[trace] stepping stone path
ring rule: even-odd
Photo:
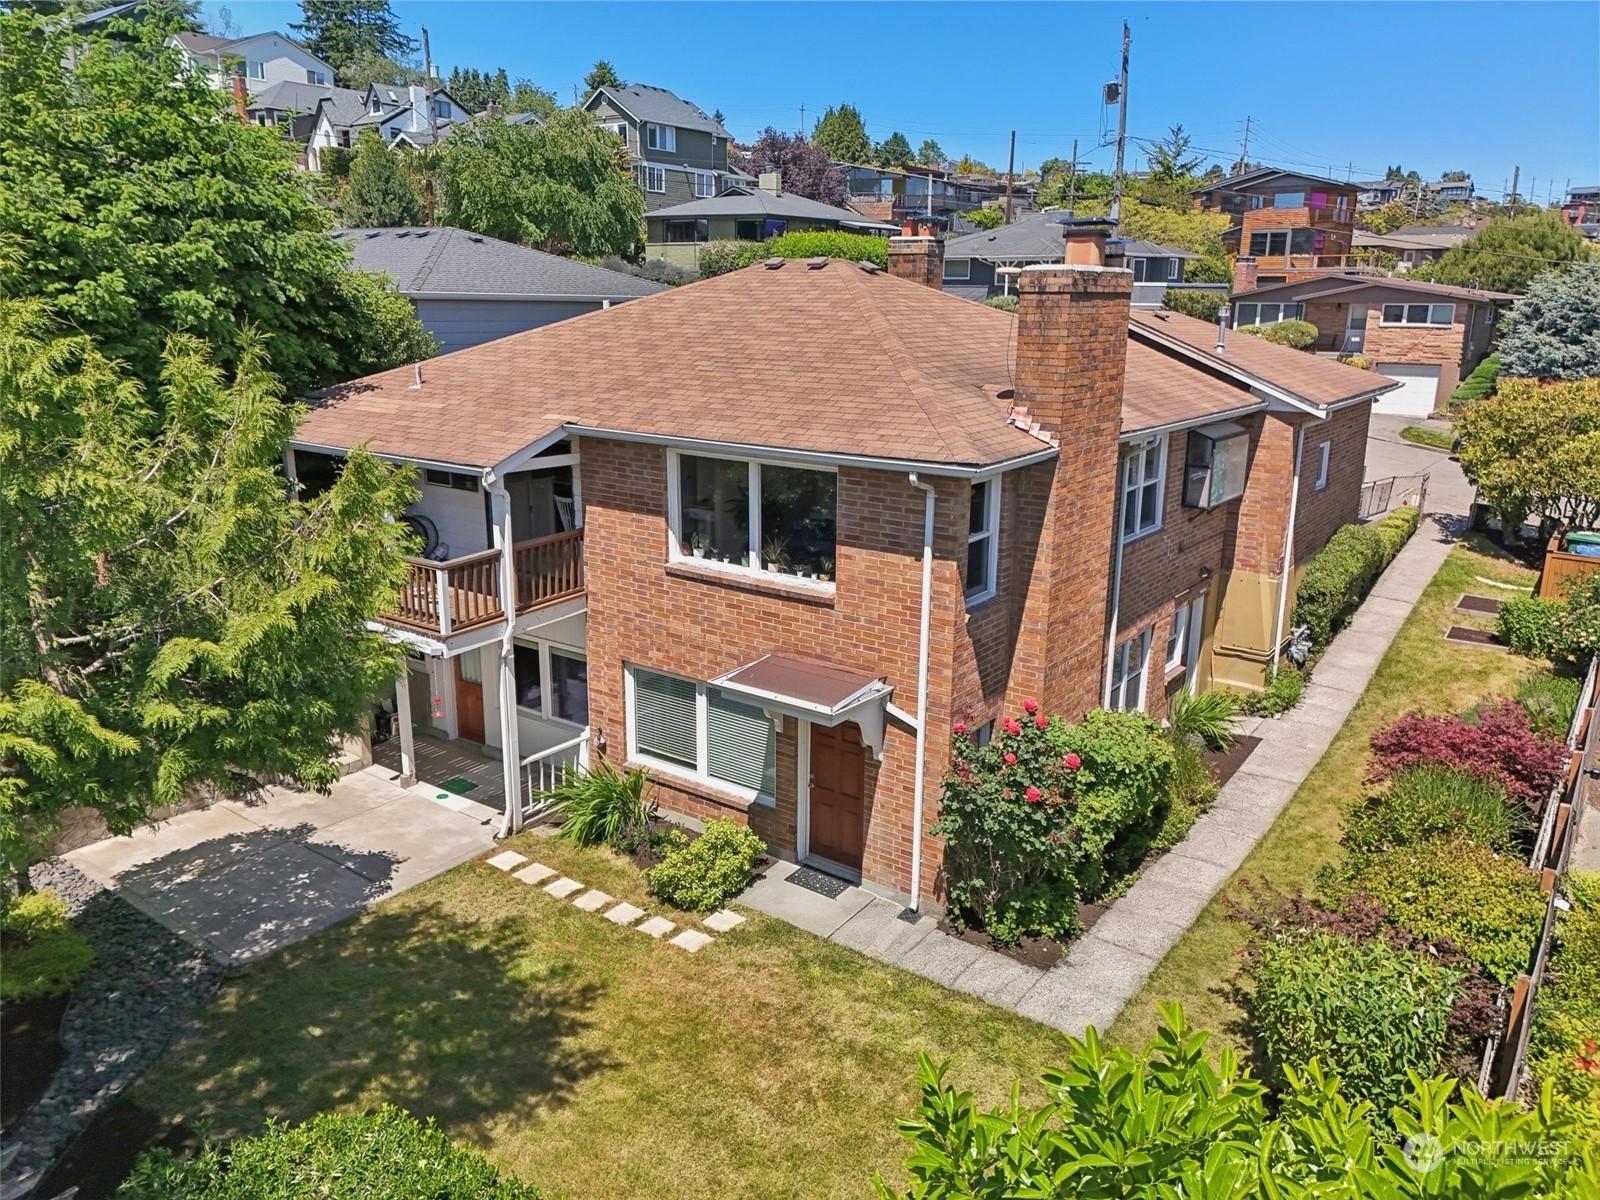
[[[542,890],[562,901],[579,893],[571,903],[581,911],[597,913],[620,927],[637,929],[653,939],[660,939],[678,928],[674,922],[660,916],[653,916],[636,925],[640,918],[648,916],[644,909],[627,902],[613,903],[613,897],[597,889],[589,889],[583,884],[540,862],[531,862],[525,855],[506,850],[484,861],[530,886],[542,886]],[[712,935],[695,929],[682,929],[667,942],[689,953],[696,953],[716,940]],[[729,932],[746,920],[742,915],[723,908],[702,920],[707,928],[719,934]],[[614,905],[601,914],[606,905]]]

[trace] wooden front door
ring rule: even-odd
[[[478,652],[474,650],[454,657],[457,727],[458,738],[483,743],[485,738],[483,690],[478,663]]]
[[[864,844],[864,809],[865,751],[860,740],[859,728],[852,722],[833,728],[813,725],[811,730],[809,796],[809,853],[846,867],[859,870],[862,863]]]

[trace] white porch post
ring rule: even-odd
[[[417,782],[412,708],[410,694],[410,665],[404,665],[396,684],[396,719],[399,729],[402,783],[408,786]]]
[[[516,699],[514,642],[516,582],[513,555],[513,534],[510,498],[503,481],[488,471],[485,475],[486,490],[493,499],[495,508],[494,541],[501,554],[498,561],[501,599],[505,622],[498,672],[503,780],[506,808],[501,828],[505,834],[522,829],[523,817],[520,741]]]

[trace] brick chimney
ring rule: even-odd
[[[1233,272],[1232,295],[1255,290],[1257,286],[1258,272],[1258,264],[1256,258],[1249,256],[1240,256],[1235,259]]]
[[[902,235],[889,238],[888,255],[888,273],[942,291],[943,277],[944,241],[938,235],[935,223],[927,219],[907,218],[902,222]]]
[[[1038,514],[1037,541],[1011,684],[1015,701],[1036,696],[1047,711],[1076,719],[1100,704],[1105,653],[1107,598],[1118,490],[1119,442],[1133,276],[1129,270],[1084,260],[1103,256],[1110,223],[1074,223],[1066,226],[1065,263],[1024,268],[1019,278],[1013,401],[1014,418],[1059,441],[1060,453],[1052,465],[1032,468],[1019,486],[1032,492],[1035,501],[1022,507]]]
[[[241,123],[249,123],[249,118],[247,109],[249,97],[244,76],[239,73],[235,73],[231,76],[232,94],[237,115]]]

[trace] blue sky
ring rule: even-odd
[[[1130,20],[1133,38],[1128,131],[1152,139],[1180,120],[1202,150],[1227,165],[1238,155],[1247,114],[1251,119],[1250,158],[1276,165],[1368,178],[1397,162],[1431,177],[1451,168],[1468,169],[1482,193],[1498,195],[1518,164],[1524,194],[1600,182],[1600,6],[1592,3],[983,3],[536,3],[519,0],[397,0],[393,6],[409,33],[427,25],[439,64],[504,68],[557,92],[564,104],[596,58],[610,59],[625,79],[667,87],[710,111],[720,108],[734,137],[747,141],[769,124],[792,131],[833,103],[860,107],[874,139],[899,129],[916,145],[931,135],[952,157],[966,153],[1003,168],[1010,129],[1016,129],[1019,168],[1069,153],[1076,136],[1081,158],[1108,169],[1113,151],[1099,142],[1116,117],[1100,105],[1100,85],[1116,75],[1122,18]],[[287,27],[300,13],[294,0],[205,0],[207,18],[226,6],[245,32]],[[1134,146],[1129,165],[1138,168],[1144,155]]]

